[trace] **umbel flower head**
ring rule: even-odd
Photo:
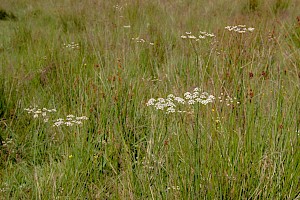
[[[64,43],[63,46],[67,49],[79,49],[80,47],[78,43],[72,42],[68,44]]]
[[[145,39],[137,37],[135,38],[131,38],[131,40],[136,42],[137,43],[142,43],[140,44],[147,43],[148,43]],[[153,46],[155,44],[153,42],[149,42],[149,45]]]
[[[249,32],[253,32],[255,28],[251,27],[248,27],[247,29],[246,25],[238,25],[234,26],[227,26],[224,28],[231,32],[244,33]]]
[[[26,108],[23,110],[27,111],[28,114],[32,114],[33,116],[33,118],[43,118],[44,122],[48,122],[49,118],[49,116],[47,114],[51,113],[56,112],[56,109],[52,109],[42,108],[42,109],[35,107],[29,107],[31,108]]]
[[[212,38],[216,36],[212,33],[209,33],[201,31],[200,32],[198,36],[193,35],[191,32],[185,32],[185,34],[180,36],[182,37],[180,38],[185,39],[186,39],[198,41],[201,39],[210,38]]]
[[[52,127],[67,126],[80,125],[84,123],[82,122],[89,119],[85,116],[77,117],[71,114],[69,115],[67,115],[66,118],[59,118],[53,121]],[[29,113],[27,114],[32,114],[33,118],[42,118],[45,123],[49,122],[51,112],[52,113],[57,112],[57,110],[56,109],[52,109],[42,108],[42,109],[35,107],[31,107],[29,108],[28,108],[23,109]],[[51,119],[50,121],[52,121]]]
[[[69,115],[65,118],[67,119],[59,118],[56,120],[55,121],[53,125],[54,126],[58,127],[61,126],[65,125],[66,126],[81,125],[83,122],[84,121],[88,119],[86,116],[76,117],[73,115]]]
[[[187,110],[182,110],[181,107],[189,108],[190,107],[195,104],[199,104],[206,105],[214,102],[215,98],[214,96],[206,92],[202,92],[201,94],[199,88],[195,88],[192,92],[188,92],[184,93],[183,97],[179,97],[172,94],[170,94],[165,98],[156,98],[158,99],[153,98],[149,99],[146,105],[154,107],[157,110],[161,110],[166,112],[167,114],[176,112],[181,113],[187,112]]]

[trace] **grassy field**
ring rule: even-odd
[[[296,0],[214,0],[210,1],[198,0],[121,0],[117,1],[91,0],[0,0],[0,199],[300,199],[300,2]]]

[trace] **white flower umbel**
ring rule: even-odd
[[[185,104],[185,100],[183,98],[179,97],[175,97],[174,100],[181,104]]]
[[[199,103],[203,105],[206,105],[214,102],[215,98],[214,96],[205,92],[200,93],[200,92],[199,88],[195,88],[192,92],[185,92],[183,96],[184,97],[179,97],[172,94],[169,94],[166,99],[162,98],[158,98],[156,99],[152,98],[147,101],[146,106],[153,106],[156,110],[160,110],[164,111],[168,114],[177,112],[178,113],[184,113],[193,108],[192,106],[197,103]],[[180,108],[184,108],[186,109],[185,111]]]
[[[31,107],[23,109],[28,112],[27,113],[32,115],[32,117],[36,119],[38,118],[42,118],[44,122],[48,122],[49,118],[48,114],[46,113],[51,113],[56,112],[56,109],[51,109],[43,108],[41,109],[37,107]]]
[[[56,109],[50,109],[44,108],[40,109],[36,107],[29,107],[31,108],[27,108],[23,109],[28,112],[27,113],[32,115],[32,117],[36,119],[41,118],[42,118],[44,123],[47,123],[51,121],[53,122],[52,126],[56,127],[63,126],[67,126],[80,125],[84,123],[82,122],[88,120],[88,117],[84,116],[81,116],[77,117],[74,115],[70,114],[68,115],[64,118],[59,118],[55,120],[49,120],[51,116],[51,113],[56,112]]]
[[[147,42],[145,39],[137,37],[135,38],[131,38],[131,40],[136,42],[137,43],[146,43],[152,46],[154,46],[154,43],[152,42]]]
[[[85,116],[77,117],[73,115],[67,115],[67,117],[65,119],[61,118],[56,119],[53,124],[54,127],[65,126],[81,125],[84,122],[82,121],[88,120],[88,117]]]
[[[199,36],[194,35],[190,32],[185,32],[185,34],[180,36],[182,39],[186,39],[198,41],[201,39],[210,38],[212,38],[216,36],[212,33],[209,33],[201,31],[199,32]]]
[[[248,27],[247,29],[246,25],[238,25],[234,26],[227,26],[224,28],[231,32],[244,33],[249,32],[253,32],[255,28],[251,27]]]
[[[80,47],[78,43],[72,42],[68,44],[65,43],[63,44],[64,48],[69,49],[79,49]]]
[[[152,98],[151,99],[150,98],[146,104],[147,106],[151,106],[154,105],[155,101],[156,103],[156,99]]]

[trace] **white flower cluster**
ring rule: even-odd
[[[78,117],[73,116],[75,115],[69,115],[65,118],[67,119],[60,118],[56,120],[55,121],[53,125],[54,126],[58,127],[63,125],[70,126],[77,125],[81,125],[83,120],[88,120],[88,117],[84,116]]]
[[[269,32],[268,36],[268,40],[269,42],[272,41],[276,41],[277,38],[276,37],[274,33],[274,30],[273,32]]]
[[[61,118],[54,120],[53,125],[57,127],[63,125],[69,126],[78,125],[82,124],[82,121],[87,120],[88,120],[88,117],[84,116],[78,117],[73,116],[75,115],[68,115],[65,119]],[[35,107],[31,107],[29,108],[28,108],[23,109],[29,113],[27,114],[32,114],[33,116],[33,118],[42,118],[45,123],[49,121],[49,113],[53,113],[58,111],[56,109],[52,109],[42,108],[42,109]]]
[[[167,190],[172,190],[170,189],[175,190],[180,190],[180,187],[178,186],[170,186],[172,187],[167,187]]]
[[[218,98],[219,102],[222,103],[227,104],[225,105],[230,106],[236,103],[237,104],[239,105],[240,104],[239,100],[238,102],[236,97],[233,98],[228,95],[226,95],[223,93],[222,92]]]
[[[14,144],[14,143],[13,139],[9,138],[6,138],[4,142],[3,140],[2,143],[3,147],[6,147]]]
[[[65,48],[72,49],[79,49],[80,47],[78,43],[72,42],[68,44],[64,43],[63,45]]]
[[[145,157],[142,158],[142,162],[141,162],[143,166],[143,168],[150,170],[152,170],[156,167],[163,167],[163,166],[165,162],[164,157],[158,157],[153,154],[150,154],[147,158]]]
[[[32,107],[28,108],[23,109],[29,113],[27,114],[32,114],[33,116],[33,118],[39,118],[39,117],[43,118],[44,123],[45,122],[48,122],[49,118],[47,114],[47,112],[50,113],[56,112],[56,109],[52,109],[42,108],[42,109],[35,107],[32,108]]]
[[[118,11],[120,11],[124,8],[123,7],[118,5],[119,4],[117,4],[113,6],[114,9]]]
[[[0,193],[1,193],[4,192],[2,193],[9,191],[10,188],[8,183],[4,182],[0,188]]]
[[[117,11],[122,11],[127,5],[127,3],[123,4],[122,6],[118,4],[114,5],[113,8]]]
[[[135,38],[133,38],[131,39],[137,43],[144,43],[147,41],[141,38],[137,37]],[[150,43],[148,44],[153,46],[155,44],[152,42],[148,42]]]
[[[192,93],[188,92],[184,93],[184,97],[176,97],[172,94],[169,94],[166,99],[162,98],[155,99],[153,98],[149,99],[147,103],[145,104],[148,106],[153,106],[158,110],[165,110],[167,114],[172,113],[179,112],[177,113],[187,112],[178,109],[176,110],[177,107],[181,105],[187,105],[187,106],[199,103],[203,105],[214,102],[215,97],[205,92],[199,93],[199,88],[195,88]]]
[[[234,26],[227,26],[224,28],[231,32],[232,31],[239,33],[253,32],[255,28],[249,27],[247,29],[246,25],[238,25]]]
[[[200,31],[200,33],[198,37],[197,37],[190,32],[185,32],[185,35],[181,35],[181,38],[184,39],[191,39],[197,41],[199,41],[201,39],[205,39],[207,37],[211,38],[216,36],[214,34]]]
[[[132,40],[136,41],[138,43],[143,43],[147,42],[143,39],[138,37],[136,38],[132,38]]]

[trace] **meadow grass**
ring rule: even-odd
[[[0,0],[1,12],[0,27],[0,199],[300,199],[300,15],[300,3],[296,0],[245,0],[153,1],[126,0],[122,1],[73,0],[54,1]],[[210,102],[190,102],[186,92],[194,93],[196,87],[200,93],[206,92],[214,97]],[[169,93],[182,98],[185,105],[168,98]],[[235,32],[231,26],[245,25]],[[151,98],[160,104],[148,105]],[[168,106],[174,108],[170,114],[165,111]],[[172,107],[169,103],[177,103]]]

